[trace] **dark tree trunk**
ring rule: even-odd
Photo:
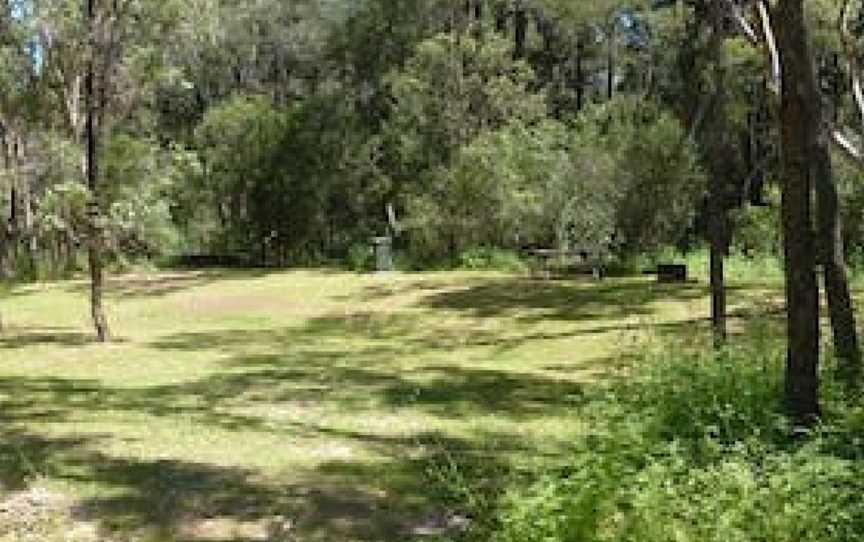
[[[98,50],[96,46],[94,0],[87,0],[87,20],[91,46],[85,83],[86,103],[86,147],[87,181],[92,198],[90,212],[91,228],[88,245],[88,259],[91,282],[91,313],[98,342],[109,341],[110,333],[103,305],[103,292],[104,274],[102,256],[103,233],[100,222],[100,198],[98,160],[99,131],[100,127],[96,125],[100,101],[95,92],[96,55]]]
[[[782,73],[782,93],[780,114],[783,175],[782,213],[784,238],[787,316],[787,358],[785,388],[787,407],[797,423],[812,424],[820,416],[818,371],[819,363],[819,306],[816,264],[815,236],[812,225],[812,178],[810,132],[821,121],[817,114],[819,95],[815,80],[807,38],[802,0],[781,0],[774,14],[774,28],[777,34]]]
[[[712,13],[709,57],[713,67],[711,76],[714,86],[708,109],[708,120],[707,131],[703,136],[710,178],[707,225],[710,248],[710,264],[711,314],[714,347],[719,348],[725,345],[727,338],[727,296],[725,282],[725,258],[728,251],[730,236],[730,224],[728,213],[730,206],[730,184],[737,176],[735,145],[728,120],[729,116],[729,102],[727,89],[728,79],[725,66],[726,60],[723,48],[724,38],[723,11],[718,8]]]
[[[581,112],[584,107],[584,97],[585,93],[584,84],[584,69],[585,47],[583,38],[580,35],[577,39],[576,51],[577,50],[576,64],[575,71],[576,108],[577,112]]]
[[[834,351],[838,361],[838,369],[844,380],[854,388],[858,386],[861,373],[861,355],[853,306],[844,254],[842,229],[839,217],[839,200],[833,176],[830,152],[824,129],[818,135],[815,149],[816,155],[813,161],[817,207],[817,227],[824,284],[833,335]]]
[[[14,250],[15,242],[13,237],[12,224],[12,218],[14,211],[14,185],[10,190],[10,200],[9,217],[6,222],[0,224],[0,233],[2,233],[2,239],[3,245],[0,249],[0,278],[11,278],[14,272],[13,267]],[[7,178],[11,178],[12,163],[11,158],[11,152],[9,134],[5,133],[0,141],[0,145],[2,145],[3,161],[3,165]]]
[[[502,34],[506,33],[507,27],[507,21],[508,17],[506,3],[500,0],[495,6],[495,29],[497,33]]]
[[[727,338],[725,271],[725,255],[726,251],[725,232],[726,212],[721,206],[719,201],[714,201],[723,194],[718,194],[716,188],[712,186],[710,218],[710,279],[711,301],[711,316],[714,347],[719,349],[725,345]],[[716,185],[716,181],[712,179],[712,185]]]
[[[616,70],[615,43],[616,23],[614,20],[610,22],[607,32],[607,87],[606,92],[608,101],[613,99],[615,91],[615,74]]]
[[[9,142],[7,167],[11,174],[10,193],[10,210],[8,227],[9,235],[9,258],[13,276],[17,270],[19,262],[19,246],[21,234],[21,230],[19,206],[19,192],[17,186],[18,181],[16,173],[17,163],[17,141],[14,134]]]
[[[526,42],[528,23],[528,16],[527,11],[521,0],[517,0],[517,4],[514,8],[514,58],[519,59],[525,58],[526,52]]]
[[[9,233],[11,229],[6,223],[0,223],[0,280],[7,278],[7,251],[9,250],[10,237]],[[4,171],[8,174],[11,168],[11,162],[9,154],[9,148],[7,142],[6,136],[5,132],[0,140],[0,146],[2,144],[3,162]],[[4,332],[4,324],[2,310],[0,310],[0,333]],[[11,269],[8,273],[11,276]]]
[[[771,142],[772,138],[770,126],[773,121],[769,106],[769,92],[767,79],[763,77],[761,81],[753,87],[755,99],[752,105],[753,112],[752,139],[752,150],[754,161],[754,169],[755,175],[752,180],[749,192],[751,205],[758,206],[767,206],[765,199],[766,170],[765,165],[757,163],[774,152]]]
[[[26,244],[26,255],[28,262],[28,266],[37,277],[40,264],[38,257],[38,240],[35,229],[35,225],[33,189],[32,184],[28,183],[22,183],[26,185],[23,191],[23,200],[22,204],[24,216],[23,236]],[[20,171],[25,159],[24,148],[23,143],[19,148],[19,153],[17,165]]]

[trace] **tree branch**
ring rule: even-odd
[[[781,72],[780,57],[771,23],[770,12],[764,0],[758,0],[756,4],[757,11],[759,15],[768,52],[771,69],[772,84],[776,86],[777,92],[779,92],[781,79]]]
[[[739,5],[733,0],[724,0],[730,11],[733,20],[738,26],[740,30],[752,45],[759,45],[760,40],[757,34],[748,21]]]
[[[848,64],[852,86],[852,92],[858,112],[860,120],[864,123],[864,85],[861,78],[862,70],[860,59],[850,38],[849,25],[849,21],[851,0],[844,0],[841,10],[838,22],[838,30],[844,51],[848,60]]]
[[[764,38],[764,43],[757,38],[754,42],[752,28],[731,0],[723,0],[730,6],[732,14],[744,36],[753,44],[757,46],[762,45],[766,47],[771,67],[771,83],[769,87],[773,93],[779,95],[781,91],[781,61],[774,33],[768,6],[765,0],[757,0],[756,7]],[[864,170],[864,151],[846,136],[843,131],[828,122],[828,130],[831,136],[831,141],[838,150],[860,168]],[[853,87],[859,111],[864,119],[864,88],[858,70],[853,69]],[[845,28],[850,0],[844,0],[843,9],[841,13],[841,27]],[[845,52],[850,58],[850,62],[856,62],[855,57],[848,45]]]
[[[832,126],[831,133],[831,140],[840,151],[848,158],[860,167],[864,168],[864,154],[858,146],[857,146],[843,133],[838,129]]]

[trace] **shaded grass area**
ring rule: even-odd
[[[181,541],[278,539],[277,531],[287,525],[299,541],[407,540],[429,514],[441,513],[454,503],[446,484],[435,483],[443,465],[456,463],[494,485],[497,473],[518,464],[559,461],[585,427],[581,412],[586,390],[628,371],[634,349],[659,338],[681,336],[703,340],[707,302],[705,284],[660,285],[646,279],[539,281],[499,274],[448,273],[371,276],[315,272],[238,271],[159,274],[113,278],[108,303],[117,342],[104,346],[91,343],[84,284],[73,282],[20,286],[0,301],[8,329],[0,337],[0,482],[7,492],[40,483],[75,496],[76,512],[116,539]],[[731,295],[742,318],[761,317],[779,293],[769,286],[734,285]]]

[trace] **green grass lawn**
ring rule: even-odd
[[[467,273],[360,275],[323,271],[269,272],[233,271],[123,276],[112,279],[107,307],[116,341],[106,346],[91,343],[86,282],[67,282],[19,286],[0,300],[6,330],[0,337],[0,482],[5,492],[36,486],[74,498],[76,513],[118,540],[241,541],[261,539],[264,526],[289,520],[297,541],[393,541],[411,539],[410,530],[446,506],[435,485],[437,465],[475,461],[485,466],[557,461],[580,430],[579,405],[584,387],[625,373],[629,353],[645,342],[674,333],[703,338],[708,304],[705,282],[660,286],[647,277],[605,280],[540,281],[506,275]],[[776,281],[732,287],[733,311],[743,314],[777,296]]]

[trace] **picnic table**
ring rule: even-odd
[[[555,249],[541,248],[539,249],[528,249],[524,251],[535,263],[531,268],[532,276],[538,275],[547,280],[551,279],[553,270],[575,273],[590,273],[594,279],[599,280],[603,278],[604,264],[602,256],[596,250],[584,248],[564,249]]]

